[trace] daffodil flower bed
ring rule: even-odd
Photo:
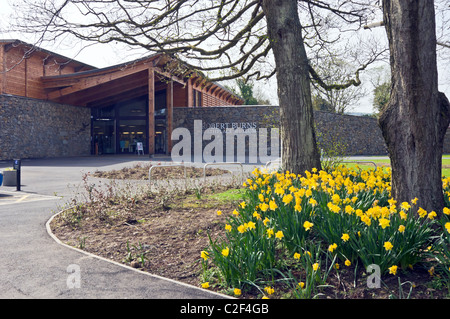
[[[287,172],[265,173],[256,168],[244,184],[247,191],[245,199],[232,213],[225,224],[222,237],[210,241],[210,245],[200,254],[205,274],[212,265],[219,270],[216,280],[226,287],[239,290],[239,294],[246,289],[257,289],[264,298],[274,293],[274,285],[282,286],[285,295],[301,298],[312,298],[328,285],[327,279],[331,272],[338,272],[347,266],[362,265],[365,269],[370,265],[377,265],[382,275],[392,276],[412,268],[418,263],[427,260],[436,262],[437,271],[448,277],[450,273],[450,234],[449,209],[445,208],[441,218],[437,220],[437,212],[426,212],[420,205],[420,199],[415,198],[408,202],[398,203],[391,197],[390,169],[364,170],[342,166],[331,172],[313,170],[302,175],[297,175]],[[447,207],[450,207],[450,178],[443,181]]]

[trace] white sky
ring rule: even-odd
[[[134,59],[146,54],[145,52],[138,53],[133,51],[133,53],[122,45],[115,45],[111,44],[105,45],[98,44],[90,46],[80,51],[82,47],[80,42],[75,44],[69,44],[73,47],[44,47],[42,48],[100,68],[109,66]],[[373,88],[367,80],[367,74],[365,80],[364,73],[361,77],[364,85],[365,82],[368,95],[359,102],[350,112],[372,113],[372,94]],[[277,104],[276,78],[274,77],[269,83],[263,82],[255,83],[255,90],[262,93],[263,97],[270,100],[273,104]],[[439,69],[440,90],[445,93],[450,99],[450,74],[448,74],[449,67],[447,63],[439,63],[438,67]],[[12,9],[9,3],[14,0],[0,0],[0,30],[3,26],[7,26],[12,13]],[[18,39],[29,43],[33,42],[29,35],[13,33],[3,33],[0,31],[0,39]],[[384,32],[384,28],[378,28],[379,29],[371,32]]]

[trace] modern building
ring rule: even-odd
[[[210,82],[198,73],[185,67],[181,62],[163,54],[155,54],[133,61],[104,68],[98,68],[34,46],[18,40],[0,40],[0,159],[35,157],[74,156],[94,154],[125,154],[138,152],[141,145],[145,154],[169,154],[172,146],[170,136],[173,123],[173,109],[181,107],[194,108],[198,107],[231,106],[243,104],[243,100],[219,84]]]

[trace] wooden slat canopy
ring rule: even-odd
[[[154,75],[155,92],[166,87],[169,81],[173,81],[182,85],[196,87],[218,96],[225,96],[237,104],[241,104],[240,99],[224,88],[217,84],[207,81],[199,75],[181,67],[179,63],[173,68],[174,60],[162,54],[155,54],[148,57],[134,61],[110,67],[63,75],[53,76],[45,76],[41,78],[42,84],[48,99],[55,102],[88,107],[99,107],[106,106],[112,103],[148,94],[149,69]]]

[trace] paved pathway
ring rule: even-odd
[[[0,186],[0,298],[115,298],[161,298],[170,299],[221,298],[225,296],[212,293],[206,290],[148,274],[69,248],[55,241],[47,232],[46,224],[53,214],[59,210],[76,191],[80,184],[83,173],[100,169],[118,168],[133,165],[133,161],[141,160],[148,161],[148,158],[126,157],[89,157],[56,159],[22,160],[22,183],[21,192],[17,192],[14,187]],[[0,170],[13,164],[8,162],[0,162]]]

